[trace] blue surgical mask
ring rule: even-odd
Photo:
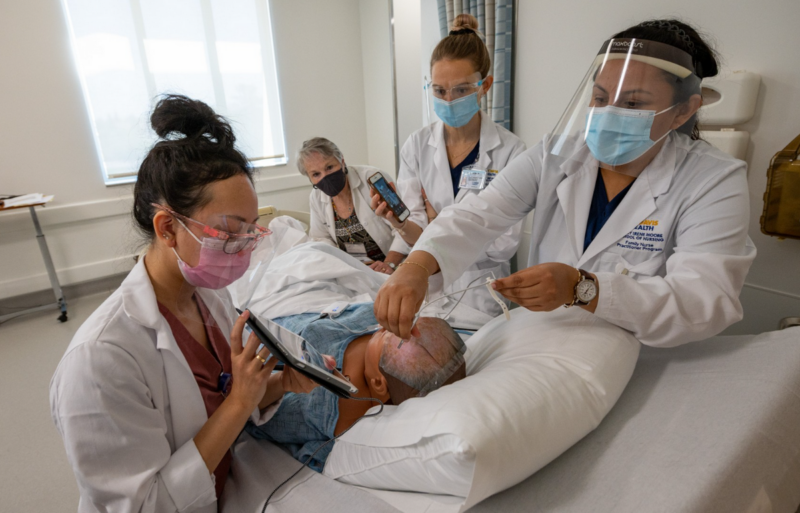
[[[434,107],[434,112],[446,125],[457,128],[466,125],[480,109],[477,92],[467,96],[448,102],[439,98],[433,97]]]
[[[631,162],[640,157],[667,135],[669,131],[656,141],[651,140],[650,133],[654,117],[673,108],[674,105],[662,111],[626,109],[612,106],[592,108],[587,115],[587,127],[585,140],[592,154],[598,161],[613,166],[623,165]]]

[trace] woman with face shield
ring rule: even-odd
[[[747,234],[750,207],[745,164],[699,140],[695,116],[702,103],[700,80],[718,74],[714,53],[693,28],[677,20],[654,20],[626,29],[604,43],[554,131],[503,170],[491,187],[442,213],[424,232],[407,261],[417,265],[404,266],[382,288],[375,303],[376,317],[386,327],[402,337],[409,337],[413,316],[423,299],[429,274],[442,270],[445,283],[455,279],[487,244],[535,208],[528,268],[495,282],[494,289],[512,301],[533,311],[549,311],[561,306],[580,307],[635,334],[642,343],[655,346],[672,346],[711,337],[743,317],[738,295],[756,252]]]
[[[432,53],[430,64],[431,80],[426,86],[427,99],[439,120],[411,134],[401,150],[397,192],[412,214],[403,222],[399,222],[378,195],[373,194],[372,207],[376,213],[388,219],[396,230],[396,242],[414,245],[430,222],[447,207],[464,202],[487,187],[512,159],[525,150],[525,145],[517,136],[495,123],[480,107],[490,89],[494,78],[490,75],[491,61],[487,48],[478,32],[478,20],[472,15],[462,14],[456,17],[449,35],[440,41]],[[443,287],[446,294],[465,289],[478,277],[492,273],[498,277],[508,276],[510,269],[509,261],[518,248],[521,224],[515,223],[502,231],[460,271],[458,276]],[[476,288],[466,293],[462,301],[472,308],[497,316],[503,312],[485,288]],[[431,292],[436,295],[441,287],[437,277],[431,284]]]
[[[225,287],[246,273],[252,251],[270,231],[255,224],[258,218],[252,171],[245,157],[235,148],[232,127],[203,103],[179,95],[161,99],[152,114],[151,124],[160,138],[141,164],[134,191],[133,219],[146,238],[147,248],[123,283],[78,330],[50,382],[51,414],[62,437],[80,489],[80,512],[111,511],[215,511],[235,457],[230,449],[248,420],[262,424],[272,416],[285,391],[308,392],[314,384],[293,371],[272,372],[276,362],[265,349],[258,352],[259,340],[254,336],[241,340],[247,313],[237,318]]]

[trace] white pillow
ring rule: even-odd
[[[525,479],[551,461],[594,429],[614,405],[632,374],[639,353],[639,343],[631,334],[578,308],[562,309],[548,313],[534,313],[520,308],[513,310],[510,322],[501,316],[491,321],[467,341],[467,378],[419,399],[411,399],[396,407],[389,407],[378,417],[364,419],[335,444],[324,469],[324,474],[344,482],[370,488],[456,495],[464,498],[463,510]]]

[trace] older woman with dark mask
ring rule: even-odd
[[[312,239],[329,243],[336,246],[369,265],[373,270],[390,275],[409,251],[409,247],[393,234],[391,224],[374,213],[370,207],[370,189],[368,178],[381,170],[370,166],[348,166],[339,148],[332,142],[324,138],[318,137],[304,142],[297,156],[298,168],[302,175],[308,177],[314,187],[310,196],[310,227],[309,234]]]

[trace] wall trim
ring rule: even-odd
[[[757,285],[748,283],[744,283],[744,287],[750,288],[764,292],[770,293],[798,300],[800,300],[800,294],[795,294],[774,289],[767,287]]]
[[[135,263],[133,259],[134,253],[105,260],[90,262],[68,268],[57,269],[58,280],[62,286],[80,283],[126,272],[133,268]],[[42,272],[0,282],[0,299],[24,295],[32,292],[51,289],[50,282],[46,272],[42,266]]]
[[[37,215],[43,227],[54,227],[59,225],[109,217],[129,215],[132,207],[133,195],[127,195],[118,197],[91,201],[41,207],[37,207]],[[257,194],[271,193],[309,186],[309,180],[298,173],[259,177],[256,182],[256,190]],[[28,231],[30,215],[28,209],[21,209],[0,215],[0,231]]]
[[[71,285],[66,285],[61,289],[68,300],[68,314],[73,300],[87,296],[102,293],[109,295],[118,288],[127,276],[128,272],[103,277]],[[0,314],[11,314],[23,308],[31,308],[52,303],[54,299],[52,289],[46,289],[11,297],[0,299]],[[57,310],[51,310],[55,314]]]

